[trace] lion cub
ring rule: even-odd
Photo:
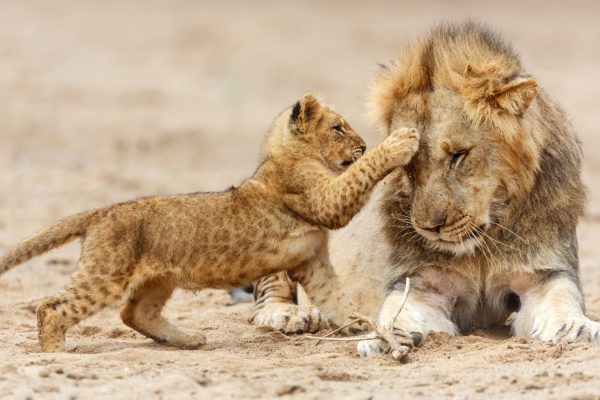
[[[140,199],[78,214],[62,220],[9,250],[0,261],[0,273],[33,257],[78,237],[82,238],[80,266],[65,289],[56,295],[44,299],[37,308],[39,338],[43,352],[65,351],[65,334],[67,329],[129,293],[129,298],[120,312],[123,322],[140,333],[161,343],[181,348],[194,348],[206,343],[206,336],[182,332],[161,316],[161,310],[175,289],[232,288],[285,269],[302,284],[311,299],[336,324],[341,324],[352,310],[352,303],[342,292],[328,258],[327,230],[344,227],[366,202],[373,186],[394,168],[408,163],[416,151],[419,138],[415,130],[399,130],[363,157],[365,142],[353,131],[345,120],[311,94],[306,94],[303,99],[282,113],[275,121],[264,144],[262,162],[254,175],[240,186],[221,193],[197,193]]]

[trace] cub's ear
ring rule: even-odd
[[[496,92],[495,90],[494,96],[497,106],[518,117],[522,116],[538,93],[537,82],[533,79],[529,77],[516,77],[501,85]]]
[[[321,108],[321,104],[318,98],[313,93],[308,93],[303,96],[303,99],[299,101],[293,106],[289,122],[290,131],[295,134],[307,134],[309,122],[317,115]]]

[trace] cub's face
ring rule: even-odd
[[[502,150],[502,144],[482,128],[476,128],[463,111],[464,106],[462,97],[448,90],[440,89],[430,96],[430,109],[428,121],[422,127],[421,141],[418,152],[406,169],[412,186],[410,195],[411,205],[409,218],[414,228],[427,242],[433,249],[447,251],[458,255],[471,252],[480,244],[488,229],[500,219],[506,207],[507,195],[504,184],[511,176],[503,172],[507,170]]]
[[[289,126],[291,133],[301,142],[305,151],[318,155],[325,164],[332,170],[338,173],[345,169],[363,155],[366,149],[366,145],[364,141],[350,126],[342,117],[327,106],[323,104],[312,94],[306,94],[301,101],[297,102],[293,107],[290,115]]]

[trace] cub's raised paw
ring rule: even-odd
[[[413,128],[400,128],[392,131],[384,141],[383,146],[385,147],[388,158],[395,166],[402,166],[408,164],[418,149],[419,145],[420,136],[417,130]]]
[[[565,318],[561,320],[555,319],[548,320],[538,316],[534,321],[533,327],[529,336],[532,338],[555,343],[562,343],[585,342],[600,345],[600,323],[592,320],[584,316],[579,315],[571,317]]]
[[[258,326],[266,326],[280,331],[287,334],[296,333],[315,333],[321,330],[329,328],[329,325],[318,309],[314,307],[305,308],[294,304],[280,303],[271,303],[266,305],[261,309],[256,311],[251,321],[254,324]]]

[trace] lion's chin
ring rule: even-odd
[[[427,242],[430,248],[437,251],[442,251],[450,253],[454,255],[459,256],[470,254],[472,255],[475,254],[478,245],[481,240],[481,237],[469,237],[463,239],[459,241],[448,241],[441,239],[436,239],[434,240],[428,239]]]

